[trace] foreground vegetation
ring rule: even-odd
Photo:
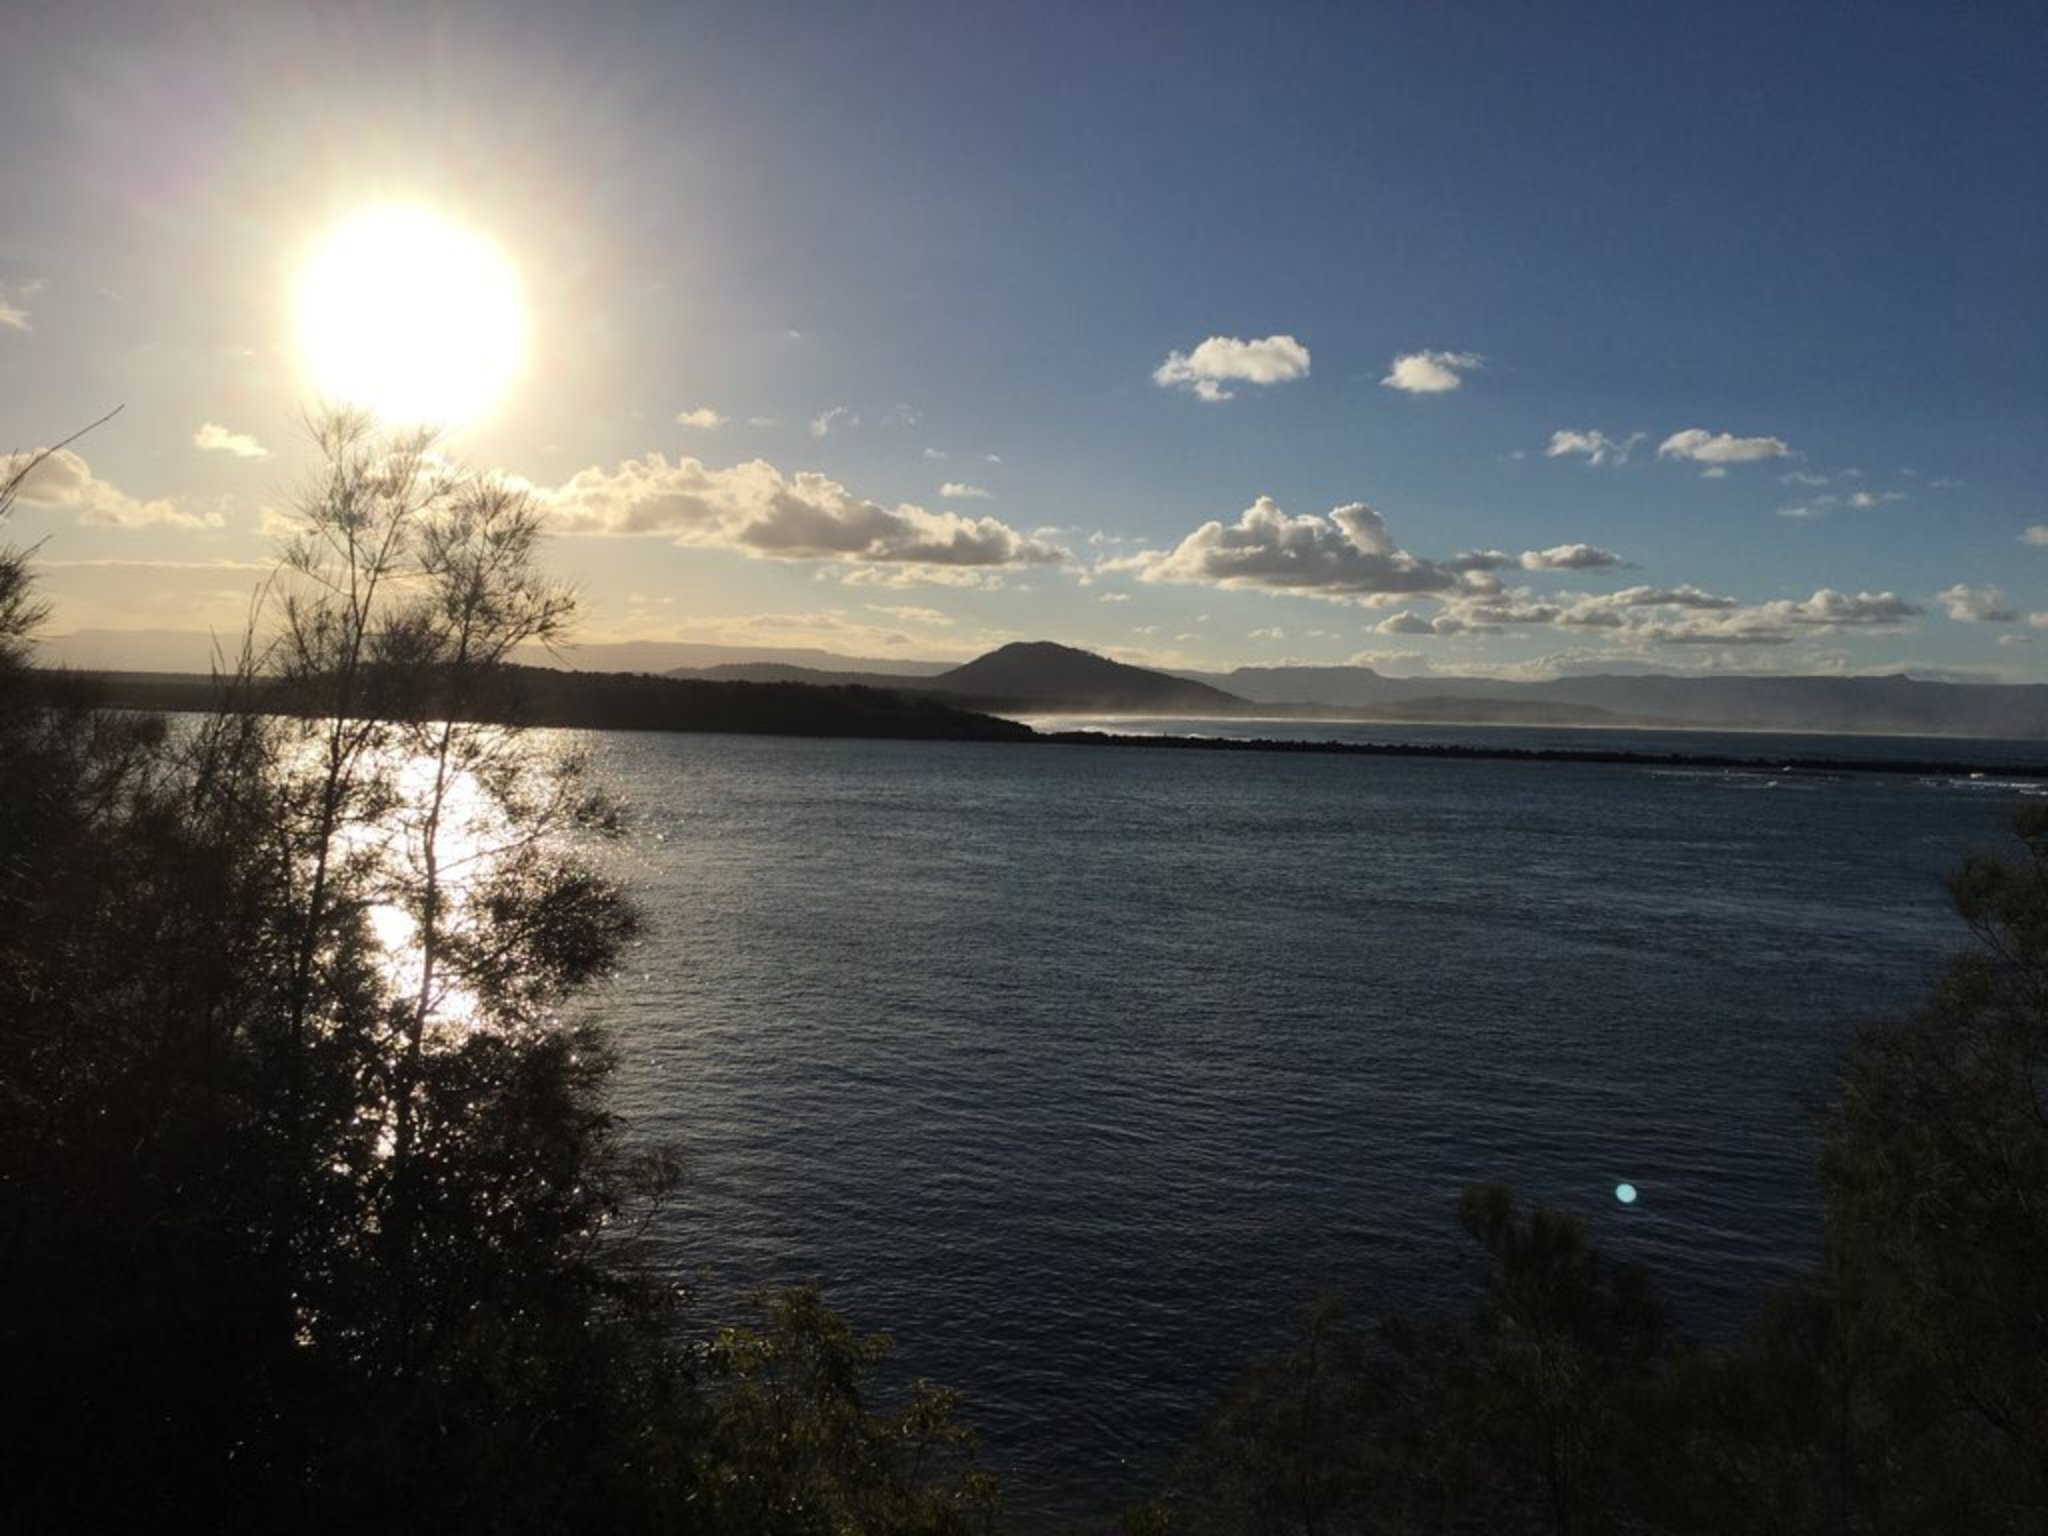
[[[226,707],[173,733],[159,716],[100,712],[25,668],[22,643],[39,617],[23,556],[0,558],[0,1292],[0,1528],[11,1530],[968,1531],[995,1513],[944,1395],[922,1387],[886,1407],[869,1400],[884,1341],[857,1337],[807,1293],[767,1298],[750,1327],[692,1334],[673,1286],[643,1263],[634,1239],[674,1175],[669,1158],[630,1142],[605,1105],[608,1041],[564,1006],[608,968],[635,926],[631,907],[576,852],[616,820],[569,763],[538,761],[512,728],[463,721],[510,718],[508,652],[558,636],[570,603],[537,567],[538,512],[491,482],[442,477],[418,440],[387,441],[358,419],[323,422],[324,466],[244,654],[226,658]]]
[[[745,1327],[705,1329],[635,1241],[676,1176],[670,1157],[633,1141],[607,1109],[608,1040],[570,1007],[633,934],[633,910],[576,852],[618,820],[569,763],[540,763],[520,740],[512,647],[559,634],[570,604],[538,568],[535,510],[490,482],[442,478],[417,441],[387,441],[346,418],[323,424],[324,468],[248,647],[225,660],[221,708],[173,732],[159,716],[109,712],[25,664],[38,612],[26,557],[0,551],[0,1529],[21,1530],[960,1532],[993,1528],[1000,1505],[943,1390],[877,1390],[886,1341],[858,1336],[811,1291],[767,1297]],[[1856,1039],[1819,1119],[1825,1257],[1728,1350],[1686,1345],[1642,1272],[1601,1255],[1578,1220],[1479,1186],[1457,1208],[1474,1253],[1474,1304],[1462,1314],[1355,1321],[1330,1297],[1305,1312],[1293,1348],[1245,1371],[1159,1498],[1122,1517],[1130,1532],[2032,1531],[2048,1528],[2048,819],[2026,815],[2017,857],[1966,863],[1952,889],[1976,940],[1914,1016]]]

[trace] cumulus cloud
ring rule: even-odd
[[[1429,621],[1402,614],[1380,627],[1387,633],[1457,633],[1461,629],[1481,632],[1508,627],[1544,627],[1603,632],[1625,644],[1723,644],[1738,646],[1787,644],[1810,635],[1845,628],[1892,628],[1919,614],[1921,609],[1889,592],[1848,594],[1824,588],[1803,599],[1785,599],[1752,605],[1689,585],[1662,587],[1639,585],[1611,593],[1540,599],[1526,589],[1447,600],[1444,613]]]
[[[1620,440],[1610,438],[1600,431],[1561,429],[1553,432],[1545,452],[1547,457],[1556,458],[1570,456],[1583,457],[1589,466],[1627,463],[1630,455],[1646,434],[1638,432]]]
[[[1975,587],[1958,583],[1937,594],[1950,618],[1957,621],[2003,623],[2016,622],[2021,615],[2006,604],[2002,592],[1994,585]]]
[[[905,589],[933,586],[998,590],[1011,585],[1005,578],[1005,567],[978,567],[926,564],[843,564],[821,574],[821,579],[835,579],[844,586],[878,587]],[[1015,591],[1029,591],[1028,584],[1016,583]]]
[[[810,421],[808,430],[811,436],[821,438],[827,436],[837,425],[855,426],[859,424],[859,418],[846,406],[833,406],[820,413]]]
[[[944,498],[951,499],[985,500],[991,498],[992,493],[986,489],[969,483],[950,481],[942,484],[939,491]]]
[[[726,424],[729,418],[710,407],[699,407],[679,412],[675,419],[677,424],[699,430],[713,430]]]
[[[194,530],[223,527],[224,519],[218,512],[194,513],[167,499],[141,500],[94,476],[83,457],[66,448],[45,455],[29,469],[16,490],[22,504],[74,511],[79,523],[130,528],[160,526]]]
[[[1516,565],[1518,561],[1516,556],[1500,550],[1478,550],[1461,553],[1442,563],[1445,568],[1457,572],[1492,572]]]
[[[1374,632],[1386,635],[1451,635],[1467,632],[1475,626],[1455,614],[1443,613],[1428,617],[1403,609],[1372,627]]]
[[[1188,352],[1174,351],[1152,372],[1153,381],[1161,387],[1186,389],[1204,401],[1217,402],[1234,398],[1230,384],[1245,383],[1267,386],[1306,377],[1312,364],[1309,350],[1291,335],[1273,335],[1256,341],[1212,335]]]
[[[1384,676],[1407,677],[1428,675],[1431,671],[1431,659],[1420,651],[1359,651],[1346,658],[1345,665],[1373,669]]]
[[[208,422],[201,425],[195,432],[192,439],[194,445],[204,451],[224,452],[239,458],[250,459],[266,457],[269,451],[252,435],[233,432],[220,424]]]
[[[1469,352],[1422,351],[1396,356],[1391,362],[1389,373],[1379,381],[1383,386],[1410,393],[1440,393],[1456,390],[1464,381],[1463,374],[1482,368],[1484,360],[1481,355]]]
[[[1451,592],[1469,584],[1470,576],[1399,550],[1380,515],[1363,502],[1340,506],[1327,515],[1289,516],[1268,497],[1261,497],[1232,525],[1213,520],[1192,531],[1170,552],[1146,551],[1106,563],[1105,568],[1133,570],[1145,581],[1195,583],[1342,599],[1370,599],[1378,596]]]
[[[688,456],[671,463],[658,453],[608,469],[586,468],[561,487],[539,493],[555,525],[566,532],[661,535],[680,545],[727,548],[759,558],[845,561],[858,565],[925,568],[902,576],[903,584],[936,579],[939,568],[983,569],[1060,563],[1067,555],[1058,547],[1027,536],[990,517],[977,518],[905,504],[889,507],[856,496],[842,485],[815,471],[787,475],[761,459],[715,470]]]
[[[1582,570],[1617,566],[1624,563],[1621,556],[1610,550],[1584,543],[1571,543],[1540,550],[1523,551],[1519,562],[1523,569],[1535,571]]]
[[[1775,437],[1737,437],[1727,433],[1712,433],[1700,428],[1689,428],[1668,436],[1657,448],[1658,457],[1674,458],[1709,464],[1743,463],[1788,456],[1791,451],[1785,442]]]
[[[1808,519],[1826,516],[1831,509],[1844,508],[1855,510],[1866,510],[1907,500],[1905,493],[1891,490],[1880,492],[1858,490],[1847,494],[1831,493],[1811,498],[1803,503],[1782,506],[1777,509],[1780,516],[1798,519]]]
[[[2048,524],[2029,525],[2020,536],[2020,541],[2033,546],[2048,546]]]

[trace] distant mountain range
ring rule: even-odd
[[[1388,678],[1366,667],[1240,668],[1227,674],[1183,674],[1225,689],[1255,706],[1336,712],[1362,718],[1417,718],[1494,723],[1601,724],[1795,732],[1973,736],[2024,739],[2048,736],[2048,686],[1932,682],[1899,675],[1860,677],[1749,675],[1592,675],[1531,682],[1476,678]]]
[[[1076,648],[1043,641],[1012,643],[964,664],[844,656],[817,649],[723,646],[682,642],[598,644],[519,655],[518,660],[570,672],[650,672],[703,681],[868,686],[1008,715],[1090,714],[1355,719],[1426,723],[1676,727],[1793,732],[2048,738],[2048,685],[1933,682],[1899,675],[1870,677],[1747,675],[1590,675],[1535,682],[1485,678],[1387,677],[1368,667],[1242,667],[1229,672],[1167,672],[1131,666]],[[42,641],[37,654],[46,663],[94,670],[204,672],[210,663],[212,638],[196,633],[85,631]]]
[[[938,694],[957,704],[1008,714],[1084,714],[1361,719],[1424,723],[1614,726],[2030,738],[2048,737],[2048,686],[1930,682],[1896,675],[1882,677],[1598,675],[1541,681],[1443,677],[1389,678],[1368,667],[1247,667],[1224,673],[1154,671],[1049,642],[1009,644],[972,662],[922,678],[891,678],[870,672],[768,664],[717,667],[686,675],[764,681],[848,682]]]

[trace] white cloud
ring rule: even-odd
[[[1701,633],[1662,638],[1703,639],[1745,637],[1758,643],[1769,643],[1763,637],[1777,627],[1831,629],[1862,627],[1881,628],[1896,627],[1924,610],[1890,592],[1850,594],[1822,587],[1803,600],[1782,599],[1733,610],[1716,619],[1699,621]]]
[[[1276,626],[1256,629],[1249,632],[1248,638],[1259,641],[1277,642],[1286,640],[1286,633],[1283,628]]]
[[[904,564],[842,564],[819,573],[820,579],[833,579],[845,586],[907,589],[931,586],[999,590],[1011,586],[1004,574],[1007,568],[908,563]],[[1028,591],[1028,585],[1016,583],[1013,590]]]
[[[943,451],[927,446],[922,451],[923,458],[928,461],[943,461],[949,456]]]
[[[1801,469],[1796,469],[1779,475],[1779,483],[1804,487],[1819,487],[1829,483],[1829,477]]]
[[[1186,353],[1175,350],[1152,372],[1153,381],[1161,387],[1187,389],[1204,401],[1217,402],[1233,399],[1232,382],[1267,386],[1308,376],[1311,365],[1310,351],[1291,335],[1274,335],[1254,341],[1213,335]]]
[[[1108,592],[1100,595],[1098,601],[1105,603],[1125,603],[1130,601],[1130,594],[1122,592]]]
[[[984,488],[963,482],[949,481],[940,486],[940,494],[947,499],[987,500],[991,498],[992,493]]]
[[[1847,594],[1823,587],[1805,599],[1785,599],[1751,605],[1689,585],[1661,588],[1644,585],[1600,595],[1563,595],[1555,599],[1538,599],[1526,588],[1490,596],[1455,597],[1447,601],[1444,614],[1427,621],[1409,615],[1380,627],[1390,633],[1457,633],[1442,622],[1446,617],[1462,628],[1479,631],[1509,627],[1543,626],[1603,632],[1624,645],[1721,643],[1732,646],[1781,645],[1814,634],[1849,628],[1896,628],[1922,610],[1891,593]]]
[[[1858,490],[1846,495],[1831,493],[1812,498],[1802,503],[1782,506],[1777,509],[1780,516],[1798,519],[1823,518],[1830,509],[1839,507],[1857,510],[1865,510],[1906,500],[1905,493],[1894,491],[1876,492]]]
[[[1510,567],[1518,564],[1518,557],[1501,550],[1478,550],[1461,553],[1442,563],[1446,569],[1459,572],[1492,572]]]
[[[679,425],[701,430],[713,430],[726,424],[729,419],[711,407],[700,407],[679,412],[675,419]]]
[[[822,474],[804,471],[789,477],[762,459],[713,470],[694,458],[652,455],[610,469],[588,468],[557,489],[538,492],[556,526],[566,532],[665,535],[678,545],[725,548],[761,558],[829,560],[920,569],[901,578],[905,584],[940,579],[939,568],[988,568],[1059,563],[1066,551],[1024,535],[997,520],[903,504],[891,508],[860,498]]]
[[[1727,478],[1728,471],[1725,465],[1715,464],[1701,471],[1701,478],[1715,480]]]
[[[1468,352],[1423,351],[1397,356],[1391,361],[1389,373],[1379,381],[1383,386],[1410,393],[1440,393],[1456,390],[1464,381],[1463,374],[1482,368],[1484,360],[1481,355]]]
[[[0,328],[26,332],[33,330],[29,311],[18,302],[18,297],[10,297],[4,286],[0,286]]]
[[[880,613],[903,623],[927,627],[950,627],[954,622],[952,617],[942,612],[928,607],[898,606],[871,603],[864,605],[869,611]]]
[[[1788,456],[1791,450],[1784,441],[1774,437],[1755,437],[1739,438],[1727,433],[1712,433],[1700,428],[1689,428],[1668,436],[1657,448],[1658,456],[1711,464],[1743,463]]]
[[[1993,585],[1974,587],[1958,583],[1937,594],[1950,618],[1957,621],[2002,623],[2015,622],[2020,615],[2007,605],[1999,588]]]
[[[844,406],[833,406],[822,412],[810,421],[808,430],[811,436],[821,438],[827,436],[837,425],[855,426],[859,425],[859,417]]]
[[[1584,431],[1561,429],[1553,432],[1546,453],[1546,457],[1582,456],[1592,466],[1626,463],[1637,445],[1646,435],[1640,432],[1632,433],[1626,439],[1615,440],[1596,430]]]
[[[1461,553],[1442,563],[1445,569],[1457,572],[1491,572],[1516,567],[1531,571],[1585,570],[1619,566],[1626,563],[1621,556],[1610,550],[1584,543],[1570,543],[1539,550],[1526,550],[1517,555],[1498,550],[1478,550]]]
[[[1212,520],[1190,533],[1171,552],[1145,551],[1105,563],[1104,569],[1133,570],[1145,581],[1210,584],[1347,600],[1393,595],[1449,592],[1470,586],[1474,578],[1398,549],[1379,514],[1362,502],[1338,507],[1327,515],[1289,516],[1268,497],[1261,497],[1231,526]]]
[[[16,492],[22,504],[75,511],[79,523],[130,528],[160,526],[194,530],[223,527],[225,519],[217,512],[193,513],[166,499],[141,500],[94,476],[85,460],[70,449],[59,449],[43,457],[25,475]]]
[[[1373,626],[1373,632],[1388,635],[1447,635],[1465,632],[1471,627],[1466,621],[1452,614],[1441,614],[1431,617],[1419,615],[1410,610],[1402,610]]]
[[[759,428],[775,427],[778,423],[775,417],[763,415],[755,415],[748,418],[747,423],[750,427]]]
[[[269,452],[252,435],[233,432],[219,424],[208,421],[196,430],[192,439],[195,446],[205,451],[224,452],[239,458],[249,459],[267,457]]]
[[[1621,556],[1610,550],[1584,543],[1573,543],[1522,552],[1519,563],[1524,569],[1534,571],[1581,570],[1618,566],[1624,563]]]
[[[1408,677],[1428,675],[1432,670],[1430,658],[1420,651],[1360,651],[1346,658],[1344,665],[1369,668],[1389,677]]]
[[[2029,525],[2020,536],[2020,541],[2033,546],[2048,546],[2048,524]]]

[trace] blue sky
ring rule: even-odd
[[[2048,119],[2038,93],[2048,20],[2033,6],[861,7],[324,7],[318,19],[214,7],[29,6],[1,60],[0,403],[12,442],[30,448],[124,404],[23,502],[13,537],[40,539],[55,628],[234,628],[305,459],[295,418],[315,391],[294,329],[297,276],[326,231],[368,206],[421,207],[489,238],[519,275],[530,336],[524,368],[448,450],[529,483],[562,528],[550,559],[583,587],[587,636],[823,645],[853,654],[963,657],[1007,638],[1053,637],[1135,658],[1205,665],[1365,658],[1394,671],[1887,670],[2048,677]]]

